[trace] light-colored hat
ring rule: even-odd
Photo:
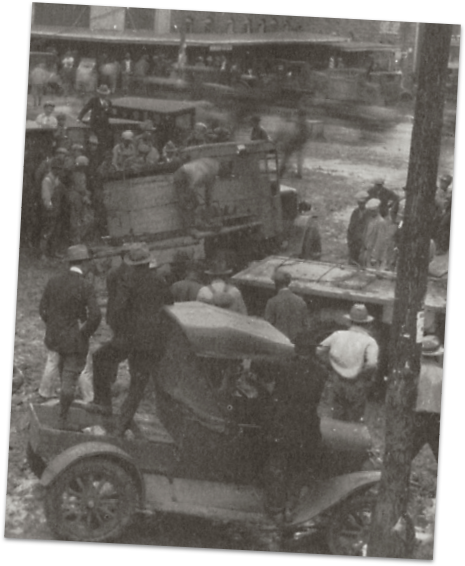
[[[382,202],[378,199],[371,198],[373,199],[369,199],[366,204],[366,209],[369,210],[375,210],[379,208],[381,203]]]
[[[89,137],[88,141],[89,143],[98,145],[99,143],[97,136],[93,134],[92,133]]]
[[[89,160],[86,156],[82,155],[80,156],[78,156],[75,161],[75,165],[78,167],[87,167],[89,164]]]
[[[96,90],[97,93],[101,95],[110,95],[111,93],[111,92],[108,86],[104,84],[105,85],[100,85]]]
[[[438,356],[443,354],[444,350],[438,337],[433,335],[428,335],[423,338],[422,343],[422,355],[427,357],[430,356]]]
[[[384,185],[385,180],[384,178],[378,177],[379,178],[375,178],[373,182],[375,186],[376,185]]]
[[[70,262],[83,261],[92,258],[86,245],[79,244],[71,246],[67,249],[67,260]]]
[[[367,307],[363,304],[354,304],[351,309],[349,314],[345,314],[343,317],[357,324],[369,323],[373,321],[374,317],[368,314]]]
[[[71,150],[74,151],[84,151],[84,147],[83,145],[78,143],[74,143],[71,147]]]
[[[45,101],[43,105],[44,108],[48,106],[53,108],[55,107],[55,103],[49,100],[47,101]]]
[[[164,151],[167,153],[173,153],[177,151],[177,149],[174,143],[170,140],[165,144],[164,149]]]
[[[69,153],[67,149],[68,148],[62,147],[58,147],[55,152],[56,155],[68,155]]]
[[[150,264],[151,262],[150,252],[147,246],[143,244],[141,244],[132,247],[129,251],[125,258],[125,262],[130,265],[135,265]]]
[[[132,141],[134,138],[134,134],[131,130],[127,130],[122,133],[122,139]]]
[[[367,201],[369,200],[369,196],[368,192],[364,191],[360,191],[356,193],[355,198],[357,202],[362,202]]]
[[[195,125],[195,130],[205,132],[208,130],[207,125],[201,122],[197,122]]]

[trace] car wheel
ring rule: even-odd
[[[76,541],[97,542],[106,542],[119,538],[131,522],[138,505],[138,491],[133,479],[119,464],[100,458],[95,458],[78,462],[63,471],[48,487],[45,500],[45,513],[47,522],[55,536],[61,539]]]
[[[370,532],[372,517],[376,496],[372,494],[355,495],[335,509],[330,519],[331,523],[327,532],[327,541],[330,552],[334,555],[357,556],[366,556],[367,545]]]

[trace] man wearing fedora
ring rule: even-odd
[[[423,337],[422,346],[422,354],[420,374],[417,393],[414,422],[415,427],[414,432],[412,460],[425,444],[429,445],[438,462],[440,426],[441,399],[443,375],[442,358],[444,350],[438,337],[431,335]]]
[[[131,378],[128,394],[122,405],[115,432],[121,436],[130,427],[133,417],[142,398],[150,376],[156,373],[158,365],[164,353],[164,341],[166,334],[161,313],[163,306],[173,303],[171,292],[164,279],[160,277],[154,269],[150,269],[151,258],[149,248],[145,245],[132,247],[125,260],[131,268],[121,282],[117,290],[114,307],[114,323],[117,327],[122,349],[126,350],[128,359]]]
[[[70,268],[64,273],[53,277],[48,281],[41,299],[39,311],[42,319],[46,325],[45,346],[50,350],[58,353],[60,357],[60,372],[61,384],[59,426],[64,428],[68,426],[67,421],[68,412],[74,398],[75,387],[80,374],[85,367],[90,338],[98,328],[101,318],[101,314],[93,287],[86,281],[85,276],[90,269],[91,259],[90,253],[85,245],[74,245],[67,249],[67,258]]]
[[[90,127],[97,137],[100,145],[108,150],[112,145],[112,135],[109,123],[109,119],[111,115],[111,101],[109,97],[111,93],[107,85],[100,85],[96,91],[96,96],[92,97],[84,106],[79,113],[77,119],[82,120],[87,113],[90,112]]]
[[[378,364],[379,348],[377,343],[368,331],[368,326],[374,319],[368,312],[364,304],[354,304],[349,313],[345,317],[351,324],[349,329],[334,332],[320,344],[317,350],[318,356],[330,365],[333,375],[332,386],[330,390],[331,403],[334,419],[352,422],[363,420],[366,402],[368,385],[373,378]]]
[[[225,261],[216,261],[210,268],[205,271],[205,274],[210,280],[209,284],[200,289],[197,296],[197,301],[210,304],[242,314],[247,315],[247,309],[240,290],[228,281],[228,279],[232,272],[232,269],[227,268]]]
[[[275,296],[268,300],[266,305],[264,318],[271,324],[293,341],[295,337],[306,329],[308,322],[308,317],[307,306],[304,300],[289,289],[292,278],[288,272],[278,269],[274,275],[274,280],[276,292]]]

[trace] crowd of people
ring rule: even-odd
[[[86,277],[91,267],[91,256],[86,246],[81,244],[71,246],[67,251],[68,269],[48,280],[40,304],[40,315],[46,326],[45,340],[48,356],[39,391],[40,402],[54,397],[60,380],[58,426],[63,430],[75,430],[76,426],[69,416],[77,385],[81,391],[86,411],[103,416],[107,434],[128,437],[139,404],[143,398],[150,379],[155,377],[164,354],[167,334],[166,320],[162,314],[163,307],[177,302],[199,301],[246,316],[247,308],[240,291],[230,280],[231,271],[221,257],[208,266],[182,256],[169,272],[158,265],[145,243],[131,243],[121,249],[121,264],[108,273],[106,321],[112,332],[112,338],[93,352],[91,376],[89,368],[89,340],[99,326],[102,316],[93,286]],[[264,471],[267,511],[279,521],[286,510],[318,467],[322,452],[322,440],[318,408],[324,389],[328,389],[328,401],[334,419],[355,423],[363,422],[368,394],[376,376],[380,349],[372,330],[374,318],[363,304],[354,304],[346,315],[347,327],[332,333],[321,342],[315,341],[307,303],[290,289],[292,278],[284,269],[278,268],[274,275],[276,295],[268,300],[263,317],[294,343],[294,357],[280,362],[255,366],[243,362],[252,389],[261,381],[261,387],[268,392],[263,418],[269,450]],[[443,349],[437,337],[430,335],[423,338],[423,355],[416,407],[413,448],[415,456],[425,443],[430,445],[437,460],[438,452]],[[126,396],[115,418],[109,419],[113,414],[112,386],[117,379],[119,364],[126,360],[129,366],[130,382]]]
[[[401,240],[405,207],[405,196],[399,196],[396,192],[385,187],[383,179],[376,179],[372,187],[366,191],[362,191],[356,194],[357,206],[351,215],[347,232],[347,239],[349,255],[349,263],[367,268],[371,268],[392,271],[396,269],[399,245]],[[445,174],[440,177],[435,200],[433,217],[431,227],[430,261],[438,254],[448,253],[451,216],[452,188],[452,178],[449,174]]]

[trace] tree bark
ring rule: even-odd
[[[418,86],[407,182],[407,191],[404,224],[401,237],[390,348],[390,371],[386,399],[385,454],[378,499],[374,513],[368,553],[371,557],[410,557],[413,551],[414,533],[408,532],[402,519],[407,513],[414,427],[413,421],[420,367],[422,330],[421,319],[424,309],[424,300],[427,288],[427,279],[431,233],[440,150],[445,87],[452,26],[441,24],[422,24],[424,32],[419,65]]]

